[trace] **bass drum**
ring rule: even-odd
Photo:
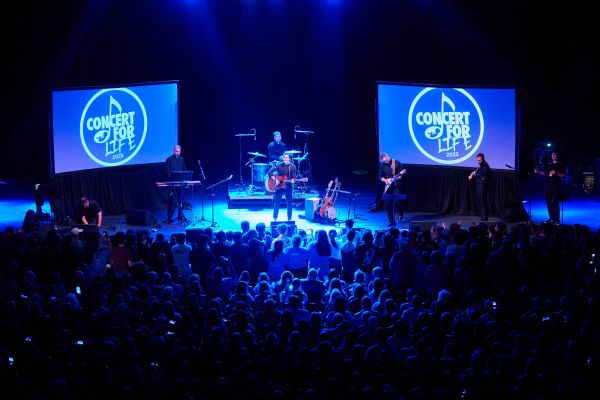
[[[266,174],[268,170],[270,167],[270,165],[266,163],[254,163],[253,168],[253,181],[256,186],[260,183],[258,182],[263,182]]]

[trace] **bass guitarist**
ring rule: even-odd
[[[380,157],[379,172],[378,176],[380,180],[384,185],[383,194],[383,199],[387,195],[395,195],[405,193],[403,181],[403,175],[405,174],[406,170],[402,168],[402,164],[398,161],[392,158],[386,153],[381,153]],[[395,214],[399,214],[399,219],[402,220],[404,216],[404,205],[402,200],[396,200],[392,199],[384,200],[384,205],[390,226],[395,226],[396,223]]]
[[[282,197],[285,193],[287,206],[287,218],[289,222],[292,218],[293,202],[293,185],[295,182],[297,175],[296,167],[291,162],[291,156],[287,153],[282,156],[283,161],[278,163],[267,171],[268,178],[275,182],[274,203],[273,218],[275,222],[277,220]]]

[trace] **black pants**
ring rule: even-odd
[[[277,220],[282,197],[285,193],[286,198],[287,208],[287,219],[288,221],[292,219],[293,201],[293,190],[292,185],[288,183],[285,188],[279,189],[276,190],[274,196],[274,203],[273,218]]]
[[[399,215],[401,220],[404,216],[404,207],[403,200],[384,199],[384,205],[387,215],[389,223],[395,225],[395,215]],[[392,197],[400,196],[398,192],[388,192],[389,193],[383,195],[383,199],[388,194]]]
[[[486,184],[476,184],[476,199],[478,208],[480,213],[480,217],[482,221],[488,221],[488,209],[487,205],[488,189]]]
[[[181,188],[172,188],[169,192],[168,200],[168,204],[167,217],[168,221],[173,221],[173,216],[176,210],[178,211],[177,219],[182,219],[182,212],[179,206],[180,196],[181,196],[180,192]]]
[[[546,201],[549,219],[556,222],[560,222],[560,187],[561,186],[557,185],[550,184],[546,186],[545,195],[545,201]]]

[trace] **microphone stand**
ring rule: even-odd
[[[215,195],[214,188],[219,185],[225,182],[230,181],[233,177],[233,175],[230,175],[229,177],[222,180],[206,188],[211,190],[211,208],[212,212],[211,227],[217,227],[217,222],[216,224],[214,213],[214,199]]]
[[[201,217],[200,222],[203,222],[201,223],[208,221],[205,219],[204,212],[204,196],[205,198],[204,191],[204,186],[206,179],[203,169],[201,165],[201,161],[199,159],[198,161],[200,172],[200,177],[202,181],[201,190]]]
[[[242,134],[240,134],[238,135],[239,141],[239,171],[240,181],[239,186],[240,184],[240,190],[243,190],[244,188],[244,184],[242,176]]]
[[[240,183],[238,184],[240,192],[244,190],[244,184],[242,174],[242,137],[248,137],[252,136],[256,139],[256,132],[255,128],[254,128],[249,131],[253,133],[249,133],[237,134],[236,135],[239,139],[239,169]]]
[[[366,220],[366,218],[361,217],[359,213],[358,215],[356,212],[356,197],[360,195],[360,193],[352,193],[351,196],[351,201],[353,201],[353,219],[356,220]]]

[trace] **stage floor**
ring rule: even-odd
[[[231,208],[231,197],[224,194],[214,197],[214,207],[210,198],[201,199],[199,195],[189,198],[190,209],[184,210],[187,222],[176,221],[172,224],[162,223],[166,218],[166,210],[149,210],[158,223],[150,226],[128,225],[126,215],[105,215],[102,228],[109,231],[147,228],[167,235],[192,229],[211,227],[216,230],[239,230],[242,221],[248,221],[253,228],[257,223],[263,222],[269,226],[273,220],[271,202],[262,194],[258,194],[265,203],[253,203],[245,208]],[[342,228],[345,219],[353,219],[356,227],[383,230],[388,228],[387,218],[384,211],[369,212],[369,206],[374,202],[374,194],[372,190],[361,188],[345,188],[350,194],[339,195],[335,207],[335,221],[328,223],[317,222],[305,216],[306,201],[303,197],[294,201],[293,219],[297,227],[311,233],[318,229]],[[4,183],[0,188],[0,230],[12,225],[16,229],[21,228],[26,211],[36,209],[31,191],[18,186]],[[597,197],[582,194],[574,196],[571,201],[564,203],[563,224],[584,224],[595,230],[600,229],[600,201]],[[396,225],[402,229],[417,223],[423,229],[435,224],[459,222],[464,226],[479,222],[479,216],[451,215],[443,215],[410,211],[405,213],[405,218]],[[542,194],[525,188],[522,190],[525,210],[529,212],[533,222],[540,223],[548,218],[544,200]],[[281,208],[278,222],[286,221],[286,208]],[[496,216],[490,216],[488,223],[504,221]],[[47,203],[43,207],[44,212],[51,212]],[[311,193],[312,198],[319,198],[315,194]],[[50,222],[42,225],[52,226]],[[65,229],[69,227],[58,227]]]

